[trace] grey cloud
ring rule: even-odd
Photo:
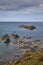
[[[41,3],[42,4],[43,4],[43,0],[0,0],[0,11],[13,11],[22,9],[26,8],[35,7],[39,7]]]

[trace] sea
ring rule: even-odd
[[[11,44],[13,43],[6,44],[1,41],[1,37],[6,34],[11,35],[9,34],[15,33],[22,37],[25,37],[23,36],[28,37],[33,37],[29,40],[34,41],[35,40],[39,40],[43,41],[43,22],[0,22],[0,58],[4,58],[8,57],[6,58],[13,56],[15,56],[16,58],[14,59],[18,58],[16,56],[19,54],[25,53],[24,52],[24,50],[23,49],[19,49],[19,46],[16,44]],[[36,27],[37,28],[33,30],[23,29],[25,28],[20,28],[18,27],[22,25],[32,25]]]

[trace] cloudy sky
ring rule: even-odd
[[[0,21],[43,21],[43,0],[0,0]]]

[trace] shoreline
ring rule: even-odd
[[[41,49],[41,50],[36,52],[36,51],[26,51],[26,53],[19,59],[14,60],[15,57],[13,55],[12,58],[7,58],[7,61],[6,58],[4,60],[0,62],[1,63],[1,65],[3,64],[3,65],[15,65],[16,64],[17,65],[18,64],[19,65],[20,64],[20,65],[25,65],[25,63],[24,62],[26,62],[27,63],[27,61],[32,64],[33,63],[33,65],[35,65],[36,64],[37,65],[37,61],[39,65],[40,63],[43,63],[43,60],[40,60],[41,57],[43,59],[43,49]],[[33,57],[31,58],[31,56],[33,56],[36,57],[38,60],[35,59],[36,60],[36,63],[34,64],[34,61],[32,62],[28,60],[31,60],[34,59]],[[37,57],[36,57],[36,54],[37,54]],[[39,60],[38,57],[39,57]],[[9,60],[9,59],[11,59]],[[21,62],[22,61],[22,63]],[[30,53],[31,53],[31,54]],[[29,55],[30,54],[30,55]],[[40,54],[41,54],[41,55]],[[40,55],[40,56],[39,55]],[[29,58],[28,58],[29,57]],[[1,60],[1,59],[0,59]],[[40,61],[39,61],[40,60]],[[30,65],[30,64],[29,65]]]
[[[39,46],[43,46],[43,45],[39,45],[42,43],[43,43],[43,42],[39,40],[35,40],[31,42],[32,41],[28,41],[28,39],[24,38],[19,38],[21,39],[17,39],[16,43],[11,43],[14,44],[18,44],[19,42],[19,45],[23,43],[23,46],[19,47],[19,49],[25,49],[23,50],[28,49],[24,52],[28,52],[31,51],[29,52],[34,51],[36,52],[41,50],[42,49],[39,50],[34,50],[39,47],[37,46],[41,47]],[[8,57],[0,59],[0,62],[6,65],[7,62],[9,65],[11,65],[9,64],[13,62],[16,61],[15,62],[19,60],[23,59],[23,57],[25,54],[25,53],[20,55]],[[15,60],[15,58],[18,57],[18,59]],[[32,46],[33,44],[33,48]],[[25,46],[24,47],[24,45],[25,45]],[[28,45],[29,45],[29,46],[28,47]],[[19,57],[20,57],[21,58],[19,58]],[[2,61],[1,62],[1,60],[2,60]],[[34,49],[34,48],[35,48],[35,49]]]
[[[5,46],[4,45],[2,47],[0,47],[1,50],[1,52],[0,52],[0,56],[2,56],[0,57],[0,65],[32,65],[31,63],[33,62],[33,65],[38,65],[37,62],[38,61],[39,64],[39,60],[40,58],[39,57],[41,57],[42,60],[40,60],[40,63],[42,63],[43,62],[43,41],[38,39],[34,39],[31,37],[31,35],[28,35],[28,36],[21,36],[19,34],[16,34],[16,33],[6,34],[1,37],[1,42],[2,42],[2,44],[5,44]],[[38,28],[36,26],[34,27],[34,26],[25,26],[23,25],[23,27],[21,25],[22,29],[26,29],[25,31],[29,32],[31,30]],[[20,28],[19,29],[17,29],[17,32],[19,30],[19,33],[21,31]],[[37,30],[35,30],[35,32],[33,33],[33,31],[31,33],[33,33],[33,34],[38,31]],[[33,56],[33,57],[30,57],[30,56]],[[33,62],[33,60],[36,60]],[[25,33],[23,30],[22,31]],[[32,38],[33,40],[31,40]],[[38,56],[36,57],[36,55]],[[26,30],[29,30],[29,31]],[[29,28],[27,29],[27,28]],[[6,49],[6,48],[8,48]],[[14,54],[16,54],[14,55]],[[40,55],[40,54],[42,54]],[[25,57],[25,56],[27,56]],[[33,57],[35,57],[33,58]],[[29,60],[31,60],[29,61]],[[3,52],[3,53],[2,52]],[[1,54],[2,53],[2,54]],[[38,55],[39,55],[39,56]],[[1,57],[2,57],[2,58]],[[38,57],[38,58],[37,57]],[[39,59],[38,59],[39,58]],[[36,59],[37,59],[37,60]],[[32,61],[32,62],[31,62]],[[27,63],[28,63],[28,64]],[[30,63],[30,64],[29,64]],[[34,64],[35,63],[35,64]]]

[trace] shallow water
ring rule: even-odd
[[[32,39],[30,40],[39,40],[43,41],[43,22],[34,22],[36,23],[32,22],[31,23],[29,22],[11,22],[7,23],[9,22],[5,23],[0,22],[0,56],[1,58],[5,57],[3,58],[7,57],[14,56],[12,55],[16,56],[16,54],[21,54],[25,52],[23,49],[19,49],[19,46],[17,44],[13,44],[10,42],[9,44],[5,44],[1,41],[1,37],[5,34],[6,34],[6,33],[10,35],[10,34],[14,32],[15,33],[16,33],[20,36],[24,36],[28,37],[26,36],[30,37],[31,35]],[[32,30],[22,29],[24,28],[21,28],[17,27],[24,24],[30,24],[36,27],[36,29]]]

